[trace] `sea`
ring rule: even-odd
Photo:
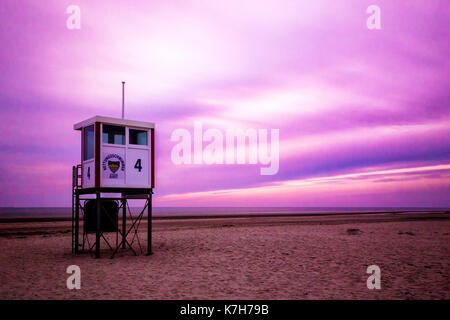
[[[450,208],[431,208],[409,207],[152,207],[152,217],[176,217],[203,216],[207,217],[222,216],[283,215],[303,215],[344,214],[375,214],[379,215],[386,214],[401,214],[444,213],[450,213]],[[72,214],[72,207],[0,207],[0,219],[5,218],[70,218]],[[130,207],[132,215],[138,214],[142,208],[134,207]],[[145,209],[144,215],[148,212]]]

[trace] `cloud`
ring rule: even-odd
[[[156,200],[158,204],[164,206],[193,206],[201,204],[230,205],[235,205],[244,202],[248,205],[273,206],[317,206],[317,202],[322,206],[360,206],[364,204],[368,206],[406,206],[410,205],[435,206],[449,205],[448,199],[445,201],[445,195],[450,189],[450,164],[432,166],[360,172],[348,174],[276,182],[250,188],[241,188],[189,193],[175,194],[164,196]],[[421,193],[420,201],[411,201],[407,195]],[[394,194],[403,196],[386,201],[386,195],[394,195]],[[428,173],[439,172],[440,176],[433,176]]]
[[[1,78],[0,83],[0,158],[3,164],[2,182],[17,190],[28,190],[27,198],[7,191],[0,193],[0,205],[11,203],[42,204],[39,185],[45,180],[49,190],[44,203],[69,203],[70,195],[64,198],[70,183],[70,167],[80,159],[79,133],[72,130],[72,124],[97,114],[119,117],[121,109],[121,81],[126,81],[126,118],[157,122],[157,194],[165,197],[171,194],[198,192],[204,195],[196,200],[196,204],[216,204],[216,197],[207,192],[237,188],[243,195],[254,196],[242,191],[277,183],[273,203],[319,205],[349,198],[356,204],[385,202],[376,196],[386,186],[385,199],[392,199],[398,195],[401,203],[414,205],[420,199],[427,203],[448,203],[442,195],[448,188],[447,175],[424,176],[417,188],[401,188],[405,193],[397,194],[395,186],[408,185],[412,174],[372,178],[345,179],[345,186],[334,183],[329,187],[337,192],[323,201],[318,191],[309,200],[295,201],[295,191],[284,193],[283,181],[294,181],[362,172],[370,168],[426,167],[448,163],[450,107],[449,82],[448,5],[443,1],[410,1],[406,4],[383,0],[377,2],[382,11],[382,30],[372,32],[366,28],[366,8],[372,2],[355,0],[343,1],[196,1],[170,2],[78,1],[81,11],[81,30],[67,30],[66,3],[54,0],[42,2],[5,0],[0,3],[1,26],[0,41],[5,49],[0,51]],[[202,121],[205,127],[225,130],[230,127],[280,129],[280,170],[276,176],[259,176],[259,166],[176,166],[170,161],[171,132],[178,128],[192,129],[194,121]],[[233,194],[232,203],[249,204],[243,196]],[[45,168],[52,176],[35,174],[35,167]],[[431,201],[419,196],[420,187]],[[266,199],[255,197],[254,205]],[[301,193],[310,194],[306,188]]]

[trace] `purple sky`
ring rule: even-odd
[[[71,166],[80,161],[80,133],[73,130],[73,124],[95,115],[121,117],[121,80],[127,81],[126,118],[155,122],[157,126],[157,148],[156,205],[171,206],[450,206],[450,83],[449,79],[450,5],[449,1],[384,1],[380,0],[252,1],[124,1],[1,0],[0,5],[0,189],[0,206],[69,206],[71,199]],[[194,121],[201,121],[205,127],[225,130],[230,127],[280,129],[280,167],[277,175],[261,176],[257,165],[174,165],[169,156],[175,143],[170,141],[171,132],[179,127],[192,131]],[[368,30],[366,9],[371,3],[381,7],[381,30]],[[81,30],[68,30],[66,8],[73,4],[81,7]]]

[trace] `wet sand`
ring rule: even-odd
[[[130,250],[120,251],[114,259],[109,259],[110,253],[103,242],[102,258],[94,259],[88,252],[75,256],[71,254],[70,221],[0,222],[0,299],[450,299],[450,214],[438,214],[347,215],[263,217],[239,217],[198,219],[158,219],[153,222],[153,255],[134,256]],[[66,286],[66,267],[74,264],[81,267],[81,290],[69,290]],[[374,264],[381,268],[381,290],[369,290],[366,285],[368,266]],[[140,230],[140,239],[143,249],[146,249],[146,225],[143,221]],[[115,237],[110,233],[108,241],[115,241]],[[139,252],[139,247],[135,241],[134,248]]]

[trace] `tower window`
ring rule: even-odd
[[[83,160],[87,160],[95,158],[94,157],[94,125],[90,125],[92,126],[85,127],[83,130]]]
[[[112,144],[124,145],[125,143],[125,127],[109,125],[104,124],[103,127],[103,132],[102,137],[103,143]]]
[[[129,132],[129,142],[130,144],[139,145],[148,145],[147,131],[142,130],[130,129]]]

